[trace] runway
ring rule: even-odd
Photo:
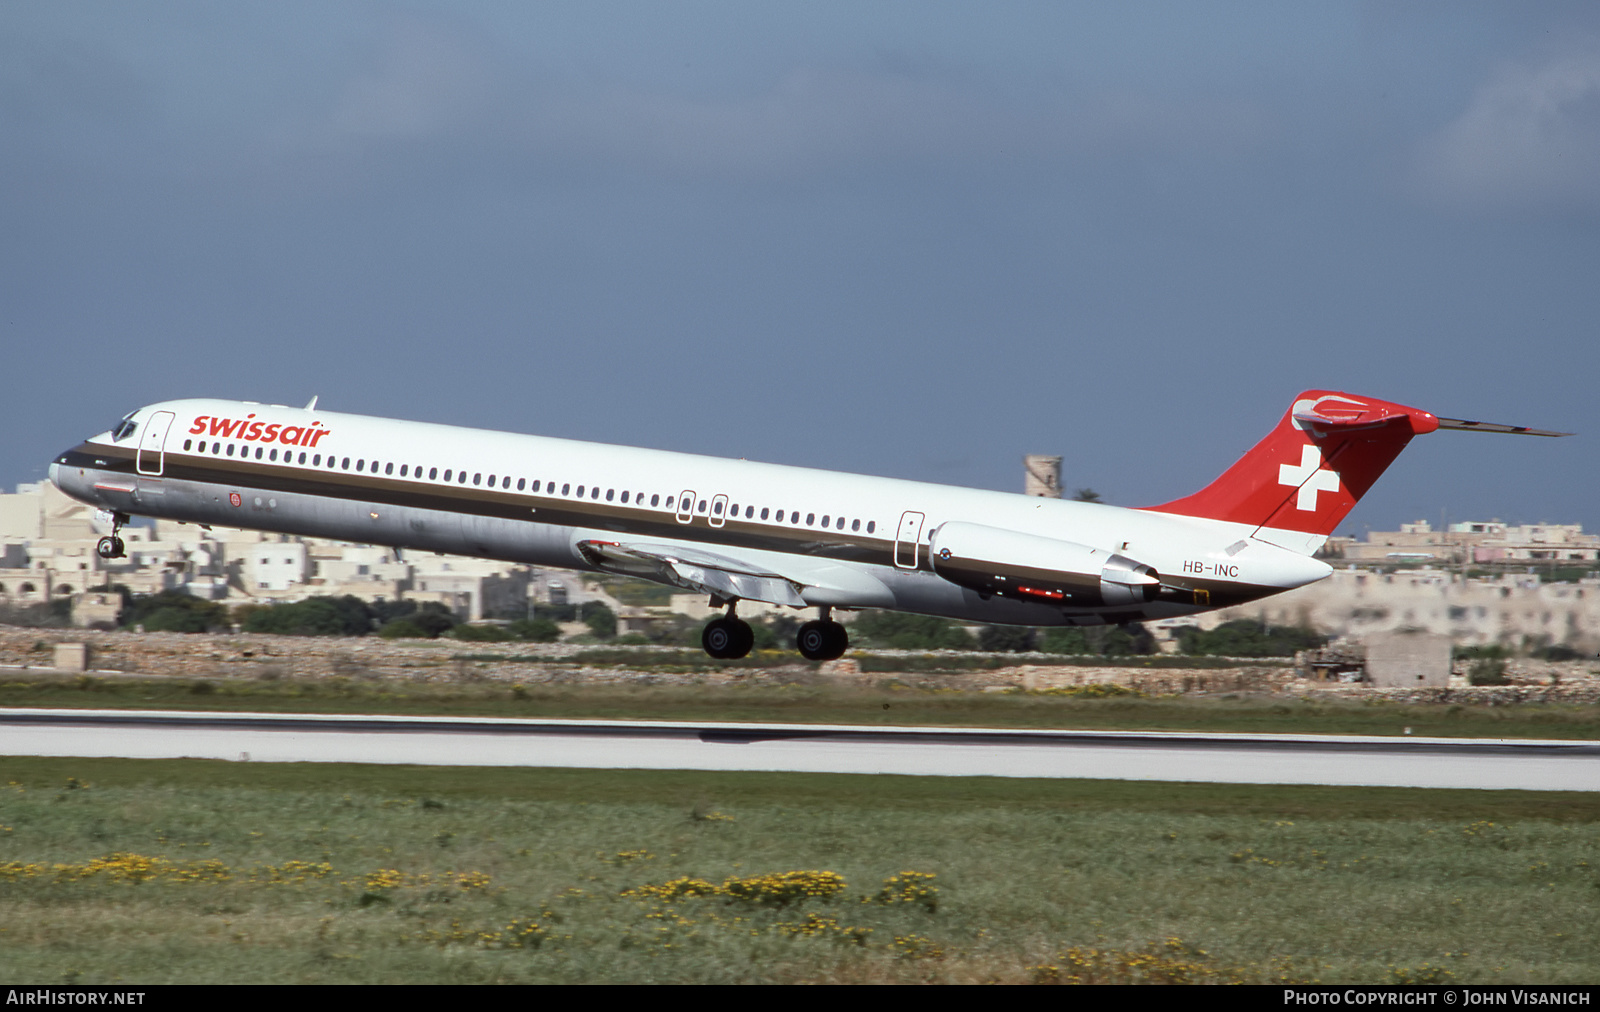
[[[0,755],[150,758],[202,758],[257,762],[331,762],[438,765],[773,771],[946,776],[981,776],[1579,791],[1600,791],[1600,743],[1564,740],[1216,734],[1173,732],[1057,731],[961,728],[508,719],[19,708],[0,710]]]

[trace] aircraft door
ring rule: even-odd
[[[684,490],[679,496],[676,516],[677,522],[681,524],[688,524],[692,522],[696,492],[692,490]]]
[[[164,465],[164,443],[175,414],[168,411],[160,411],[153,414],[145,427],[139,443],[136,465],[137,472],[145,475],[158,476],[163,475]]]
[[[713,498],[709,520],[710,525],[715,528],[723,527],[727,518],[728,496],[724,494],[718,494]]]
[[[922,512],[907,511],[902,514],[895,544],[894,560],[897,567],[909,569],[916,569],[918,562],[919,540],[925,516]]]

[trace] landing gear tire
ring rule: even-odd
[[[702,645],[707,654],[716,659],[737,659],[748,655],[754,644],[754,632],[748,624],[736,618],[719,618],[708,623],[702,632]]]
[[[797,648],[806,659],[816,661],[829,661],[841,657],[849,647],[848,634],[842,625],[836,622],[819,620],[804,623],[797,632]]]
[[[118,536],[108,536],[100,538],[97,544],[97,553],[100,558],[107,560],[123,558],[126,554],[124,541]]]

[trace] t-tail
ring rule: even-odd
[[[1253,526],[1255,538],[1308,555],[1316,551],[1413,438],[1442,428],[1561,437],[1569,433],[1437,417],[1432,413],[1380,400],[1337,392],[1314,390],[1301,393],[1274,429],[1213,483],[1193,494],[1147,510],[1219,520]]]

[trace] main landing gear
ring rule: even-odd
[[[96,550],[99,557],[104,560],[112,560],[126,557],[125,544],[119,535],[121,527],[131,519],[130,515],[116,510],[112,515],[112,531],[110,535],[99,539]]]
[[[821,609],[822,619],[802,624],[797,633],[797,648],[806,659],[816,661],[829,661],[841,657],[848,648],[848,633],[842,625],[831,620],[831,608],[825,606]]]
[[[702,645],[707,655],[719,659],[735,659],[747,656],[754,645],[754,635],[750,625],[735,616],[736,602],[729,602],[727,614],[708,623],[702,632]],[[831,608],[822,607],[822,619],[805,623],[799,628],[796,639],[797,650],[808,660],[825,661],[837,659],[845,653],[849,646],[848,634],[844,627],[830,618]]]
[[[716,659],[737,659],[748,655],[754,644],[754,634],[749,624],[737,618],[735,614],[735,602],[729,602],[727,616],[713,620],[707,624],[702,633],[702,645],[707,654]]]

